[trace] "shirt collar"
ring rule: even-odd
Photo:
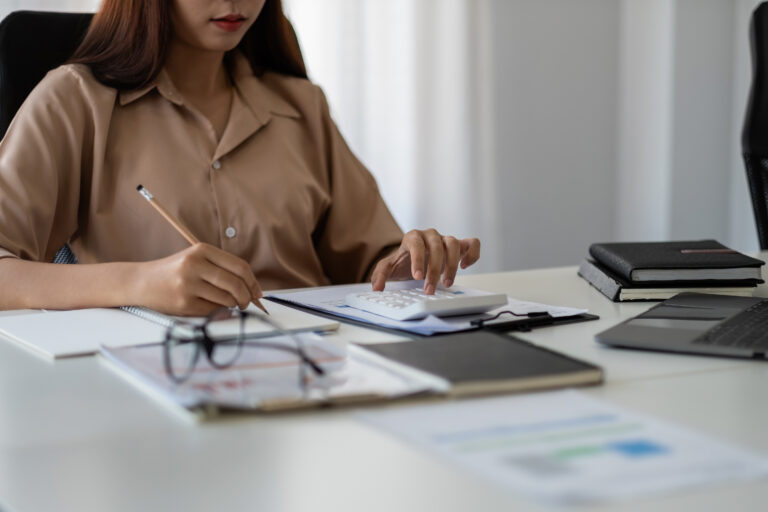
[[[261,77],[257,77],[245,56],[238,51],[234,56],[231,74],[234,84],[244,101],[255,115],[265,124],[274,115],[296,118],[301,118],[300,113],[287,101],[271,89],[267,84],[270,74],[268,73]]]
[[[136,89],[121,91],[119,94],[119,102],[122,107],[143,97],[151,91],[155,89],[165,98],[169,101],[177,105],[183,105],[182,97],[166,72],[163,68],[152,81],[143,87]]]
[[[246,104],[256,117],[265,125],[274,115],[296,118],[301,118],[300,114],[294,107],[265,84],[262,79],[255,75],[248,61],[242,53],[238,52],[234,55],[231,75],[235,86]],[[122,107],[145,96],[151,91],[156,89],[161,96],[173,103],[180,106],[184,104],[182,96],[178,91],[166,71],[162,69],[150,83],[140,88],[119,92],[119,102]]]

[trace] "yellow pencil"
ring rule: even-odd
[[[153,195],[145,188],[141,185],[137,185],[137,190],[191,245],[199,243],[199,240],[155,199]],[[255,297],[252,302],[265,313],[269,315],[269,313],[260,301]]]

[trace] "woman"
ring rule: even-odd
[[[202,315],[219,306],[245,306],[265,289],[371,280],[375,290],[383,290],[386,279],[425,278],[425,290],[431,294],[440,280],[450,286],[459,265],[464,268],[479,258],[479,240],[443,236],[434,230],[401,232],[380,197],[374,180],[353,155],[331,120],[323,93],[309,82],[279,0],[104,0],[72,62],[49,73],[29,96],[0,145],[0,308],[40,308],[63,309],[138,304],[171,314]],[[135,191],[143,184],[203,242],[190,247]],[[81,265],[47,264],[62,244],[69,243]]]

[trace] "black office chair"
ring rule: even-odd
[[[49,71],[64,63],[74,52],[82,40],[93,16],[91,13],[71,13],[18,11],[10,14],[0,23],[0,139],[4,135],[17,111],[30,92]]]
[[[764,2],[754,10],[750,24],[750,39],[752,59],[753,76],[742,134],[742,150],[751,196],[761,250],[768,250],[768,88],[768,10],[768,2]]]
[[[4,136],[15,114],[28,95],[46,74],[69,59],[81,42],[87,30],[93,15],[89,13],[71,13],[18,11],[10,14],[0,23],[0,139]],[[54,259],[54,263],[76,263],[76,259],[67,244],[59,250]]]

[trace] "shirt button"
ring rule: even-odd
[[[212,166],[214,170],[218,170],[221,168],[221,164],[220,160],[215,160],[212,164]]]
[[[235,237],[236,235],[236,230],[234,227],[230,226],[228,227],[227,227],[225,231],[225,235],[230,239]]]

